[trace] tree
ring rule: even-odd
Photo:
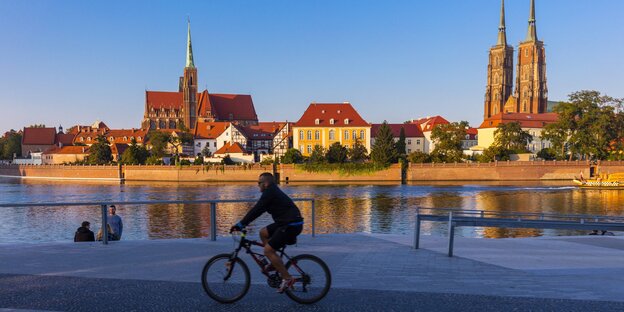
[[[368,158],[367,154],[367,150],[366,148],[361,142],[359,138],[356,138],[355,142],[352,148],[348,150],[348,155],[351,162],[360,162],[364,161]]]
[[[324,148],[323,147],[319,145],[315,145],[309,158],[310,163],[318,163],[318,164],[327,162],[326,161],[326,155],[325,157],[326,152]]]
[[[406,139],[404,127],[402,127],[401,126],[399,139],[395,144],[397,152],[397,155],[401,156],[402,155],[406,155]]]
[[[300,163],[303,161],[303,157],[301,153],[298,149],[292,148],[288,149],[286,153],[281,157],[281,162],[284,164],[295,164]]]
[[[162,131],[153,130],[148,133],[149,139],[150,144],[152,145],[151,154],[156,157],[161,158],[165,156],[166,152],[170,139],[170,134]]]
[[[386,121],[384,121],[377,131],[374,143],[370,154],[371,158],[376,164],[384,166],[397,161],[397,152],[393,136],[391,130]]]
[[[551,148],[544,148],[537,153],[537,157],[538,157],[544,160],[555,160],[557,157],[555,150]]]
[[[149,155],[149,153],[145,147],[138,145],[136,139],[132,137],[131,143],[127,149],[123,153],[121,157],[121,163],[131,165],[145,164]]]
[[[193,135],[187,132],[182,131],[178,131],[173,134],[169,137],[169,142],[174,148],[176,155],[179,151],[180,146],[193,143]]]
[[[430,155],[420,151],[414,151],[407,156],[407,159],[412,163],[427,163],[431,162],[431,157]]]
[[[111,150],[108,142],[103,135],[99,135],[96,139],[96,143],[93,144],[89,149],[88,164],[107,164],[112,162],[113,158]]]
[[[522,130],[521,126],[519,122],[513,122],[509,123],[500,123],[494,133],[494,145],[513,152],[518,153],[526,151],[526,147],[534,138],[526,131]]]
[[[344,163],[347,159],[348,149],[342,145],[338,142],[334,142],[329,148],[326,155],[327,161],[330,163]]]
[[[1,139],[2,143],[0,146],[1,147],[0,152],[0,158],[5,159],[13,159],[14,154],[19,157],[22,156],[21,144],[22,136],[21,134],[13,130],[12,129],[7,137]]]
[[[193,162],[193,165],[202,165],[204,163],[204,159],[203,156],[199,155],[196,157],[195,158]]]
[[[212,152],[211,152],[209,147],[208,144],[201,150],[201,156],[206,157],[210,157],[212,156]]]
[[[432,160],[443,162],[461,162],[463,154],[462,141],[465,137],[468,126],[468,122],[464,121],[459,122],[455,122],[447,124],[442,124],[437,126],[432,130],[431,137],[435,147],[431,153]]]
[[[228,155],[224,155],[226,156],[222,158],[222,164],[227,165],[234,165],[235,163],[231,158],[229,154],[226,154]]]

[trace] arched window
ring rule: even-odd
[[[299,139],[302,140],[304,139],[304,132],[305,131],[301,130],[299,132]]]
[[[329,140],[335,140],[335,132],[334,130],[330,130],[329,133]]]
[[[349,132],[348,130],[344,130],[344,140],[348,140],[349,138]]]
[[[317,130],[315,132],[315,140],[320,140],[320,132],[321,131]]]
[[[313,131],[309,130],[307,132],[307,139],[310,140],[312,139],[312,132]]]
[[[332,125],[336,122],[335,121],[332,117],[330,120],[330,124]]]
[[[162,121],[159,121],[159,127],[160,129],[164,129],[166,128],[166,124],[164,120],[160,120]]]
[[[364,130],[360,130],[360,139],[363,140],[364,140],[365,135],[365,131]]]
[[[176,122],[174,121],[169,121],[169,128],[172,129],[176,129]]]
[[[156,122],[152,120],[150,120],[150,129],[152,130],[156,129]]]
[[[352,138],[354,141],[357,137],[357,132],[358,131],[354,130],[352,132]]]
[[[318,125],[320,124],[320,119],[316,118],[315,120],[315,124]]]
[[[347,125],[349,124],[349,119],[347,118],[344,119],[344,124]]]

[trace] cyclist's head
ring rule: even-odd
[[[259,177],[258,184],[260,188],[261,191],[263,191],[271,185],[276,183],[272,174],[268,172],[264,172],[266,173],[262,173]]]

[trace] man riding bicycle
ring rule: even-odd
[[[276,251],[282,248],[289,243],[295,242],[298,235],[302,232],[303,226],[303,219],[299,210],[292,200],[282,191],[277,186],[272,173],[264,172],[259,177],[258,185],[262,194],[260,198],[253,208],[246,214],[244,218],[231,228],[231,232],[241,230],[265,212],[269,212],[275,222],[260,230],[260,237],[264,245],[264,255],[270,260],[272,265],[280,274],[282,278],[281,286],[278,289],[279,294],[288,288],[292,287],[295,281],[286,269],[280,256],[278,256]]]

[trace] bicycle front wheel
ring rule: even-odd
[[[213,299],[222,303],[232,303],[241,299],[248,292],[250,285],[250,274],[247,265],[239,258],[230,259],[231,254],[219,254],[210,259],[206,264],[202,272],[202,285],[207,294]]]
[[[292,288],[286,289],[286,294],[293,300],[299,303],[308,304],[314,303],[322,299],[328,292],[331,286],[331,273],[324,261],[317,257],[312,255],[302,254],[291,258],[286,265],[286,268],[290,274],[296,281]]]

